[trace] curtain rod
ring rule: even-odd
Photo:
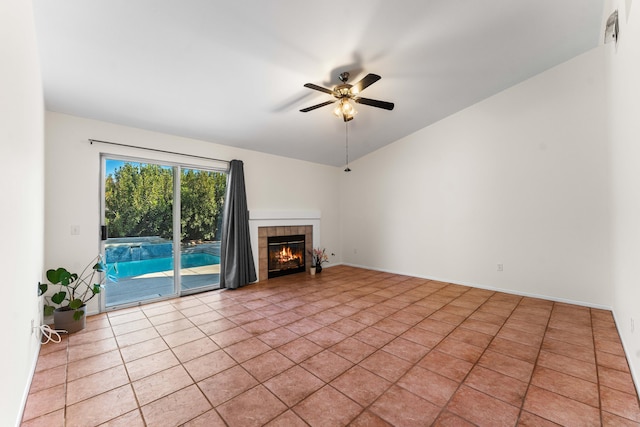
[[[119,146],[139,149],[158,152],[167,154],[171,154],[184,156],[215,161],[222,162],[229,164],[231,162],[227,160],[195,155],[176,152],[158,149],[137,146],[107,141],[92,139],[87,139],[92,146],[94,142],[97,143],[107,144]]]

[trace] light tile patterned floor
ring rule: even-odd
[[[244,426],[400,426],[453,425],[457,426],[640,425],[640,410],[636,393],[611,312],[337,265],[314,277],[299,274],[272,280],[233,291],[215,291],[91,317],[85,330],[42,348],[24,415],[23,426]]]

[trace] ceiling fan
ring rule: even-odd
[[[337,99],[328,101],[299,110],[302,112],[307,112],[338,102],[338,106],[334,109],[334,113],[337,117],[341,117],[345,122],[351,121],[357,112],[351,102],[367,105],[388,110],[393,110],[394,104],[389,102],[360,97],[358,95],[366,88],[381,79],[380,75],[372,74],[368,74],[358,82],[353,85],[347,83],[350,75],[348,72],[344,72],[339,75],[339,80],[343,83],[332,89],[330,89],[306,82],[305,87],[326,93]]]

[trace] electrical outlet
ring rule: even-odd
[[[503,264],[497,264],[497,271],[501,271],[499,272],[503,271]]]

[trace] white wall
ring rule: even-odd
[[[606,307],[612,304],[609,237],[610,229],[610,191],[609,148],[607,143],[605,50],[599,47],[381,149],[352,163],[352,172],[342,177],[343,261],[350,264],[442,280]],[[503,264],[505,271],[497,272],[497,264]]]
[[[0,57],[2,61],[0,68],[0,157],[3,161],[3,177],[0,186],[0,198],[2,205],[0,232],[3,241],[0,247],[0,269],[3,273],[2,300],[3,309],[0,313],[0,322],[3,326],[2,383],[0,394],[0,426],[18,425],[39,350],[37,334],[32,334],[31,323],[40,324],[40,300],[37,296],[37,285],[41,278],[43,258],[43,152],[43,109],[41,81],[38,62],[31,2],[22,0],[8,0],[0,2]]]
[[[626,14],[628,2],[614,1],[606,15],[618,8],[620,15],[620,38],[617,48],[612,44],[607,45],[611,94],[610,114],[611,126],[611,166],[613,186],[612,205],[612,217],[613,301],[614,313],[636,384],[640,387],[640,186],[640,77],[640,12],[635,5],[627,20]],[[634,330],[630,327],[633,318]]]
[[[331,262],[340,262],[339,208],[339,177],[340,169],[206,142],[163,134],[51,112],[46,113],[46,207],[45,264],[47,268],[62,266],[80,269],[99,251],[99,218],[100,152],[171,161],[178,161],[195,165],[208,165],[207,161],[114,146],[88,143],[88,138],[229,160],[236,158],[244,162],[245,180],[249,210],[305,211],[316,210],[322,212],[320,243],[337,256]],[[71,235],[71,225],[80,226],[80,235]],[[97,304],[88,307],[92,313],[97,311]]]

